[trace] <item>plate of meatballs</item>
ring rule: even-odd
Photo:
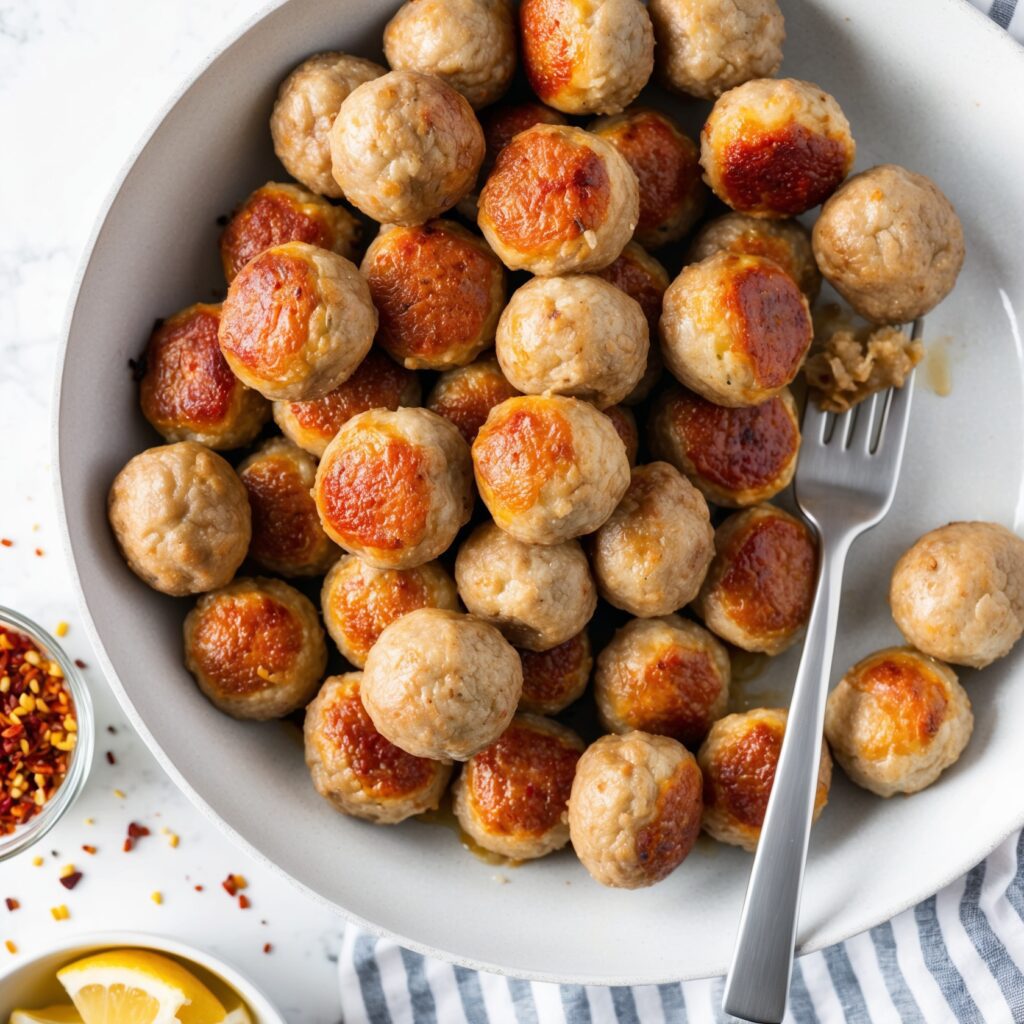
[[[178,783],[239,841],[352,920],[432,955],[525,977],[591,983],[649,983],[723,973],[785,732],[789,693],[817,580],[818,541],[790,498],[806,402],[839,413],[892,386],[916,389],[900,492],[885,522],[857,543],[846,578],[798,943],[813,950],[877,924],[966,871],[1023,821],[1024,692],[1024,352],[1015,312],[1024,307],[1024,259],[1013,230],[1024,210],[1013,169],[1024,155],[1003,129],[1024,86],[1020,52],[961,5],[865,0],[853,16],[832,0],[398,0],[285,0],[224,48],[170,106],[125,171],[84,265],[61,368],[56,429],[61,492],[71,552],[101,660],[126,710]],[[962,53],[956,73],[941,73],[928,53]]]

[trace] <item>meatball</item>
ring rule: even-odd
[[[252,515],[252,537],[247,556],[262,570],[285,576],[321,575],[336,561],[340,553],[336,545],[329,540],[321,525],[311,491],[316,475],[316,459],[285,438],[271,438],[238,466],[238,474],[247,492]]]
[[[421,226],[384,228],[370,246],[361,266],[380,317],[378,343],[398,362],[410,369],[446,369],[467,364],[492,343],[506,296],[504,268],[484,241],[453,222],[439,220]]]
[[[270,121],[270,126],[276,155],[290,175],[315,193],[340,199],[344,194],[331,172],[330,132],[342,103],[356,87],[384,74],[386,69],[371,61],[337,52],[327,52],[310,57],[291,72],[280,87]]]
[[[590,642],[586,632],[581,632],[558,646],[542,652],[519,650],[523,673],[523,687],[519,710],[543,715],[555,715],[578,699],[585,691],[593,665]]]
[[[601,596],[616,607],[639,617],[666,615],[690,602],[698,593],[715,554],[714,537],[708,506],[700,492],[670,464],[656,461],[633,469],[629,487],[618,506],[592,538],[591,559]]]
[[[472,189],[484,155],[484,135],[467,100],[439,78],[410,71],[395,71],[357,87],[343,103],[330,134],[333,173],[346,198],[370,218],[385,224],[416,225],[436,217],[451,208]]]
[[[303,594],[279,580],[262,578],[239,578],[226,586],[201,597],[184,621],[185,664],[206,697],[219,709],[237,719],[265,720],[282,717],[306,705],[316,692],[326,667],[327,656],[326,645],[315,607]]]
[[[610,143],[576,127],[540,124],[518,134],[497,156],[495,165],[481,192],[478,225],[491,246],[506,266],[544,276],[599,270],[609,265],[620,255],[638,223],[639,191],[637,179],[626,161]]]
[[[394,411],[378,409],[359,414],[345,423],[325,450],[317,470],[314,493],[320,517],[329,538],[378,568],[411,568],[434,559],[449,547],[459,529],[469,520],[473,502],[471,467],[468,447],[454,425],[426,409],[401,409]]]
[[[698,837],[702,812],[701,773],[692,754],[673,738],[638,732],[603,737],[589,747],[579,761],[569,800],[569,830],[574,849],[591,876],[602,885],[630,889],[650,886],[664,879],[687,857]]]
[[[424,608],[408,613],[387,627],[368,654],[362,685],[363,703],[377,730],[407,753],[443,761],[465,761],[497,740],[511,722],[522,691],[522,670],[518,654],[493,626],[474,617],[442,609]]]
[[[494,624],[514,646],[537,651],[549,650],[568,640],[583,629],[594,613],[597,601],[597,592],[586,558],[578,542],[568,541],[555,545],[528,544],[517,540],[491,523],[484,523],[475,529],[462,545],[456,558],[455,574],[459,595],[470,613]]]
[[[321,457],[328,444],[344,424],[357,414],[377,408],[395,410],[403,406],[419,406],[422,388],[416,374],[399,366],[380,350],[373,348],[347,380],[321,398],[307,401],[280,401],[273,403],[273,418],[285,436],[317,458]]]
[[[640,304],[610,283],[592,275],[575,275],[567,277],[536,277],[515,292],[497,324],[496,355],[507,380],[520,391],[529,394],[564,394],[584,399],[604,408],[622,400],[634,389],[646,370],[650,333]]]
[[[633,619],[618,631],[598,657],[593,688],[602,724],[611,732],[624,733],[636,730],[672,737],[694,750],[716,720],[725,713],[729,697],[730,661],[726,649],[707,630],[674,614],[660,618]]]
[[[708,500],[720,506],[745,507],[766,501],[789,485],[795,471],[801,440],[797,406],[787,387],[776,396],[759,405],[736,408],[718,406],[691,392],[674,386],[661,394],[654,404],[649,421],[647,439],[653,455],[672,464],[689,478]]]
[[[697,755],[703,778],[703,829],[716,840],[753,852],[756,848],[774,780],[788,715],[784,708],[759,708],[742,713],[729,715],[715,722]],[[813,817],[816,821],[827,803],[832,775],[832,762],[827,743],[822,740]]]
[[[814,84],[798,80],[761,78],[750,81],[723,94],[717,101],[701,132],[701,161],[705,180],[724,203],[741,212],[764,217],[793,217],[823,203],[845,179],[854,162],[855,148],[848,121],[834,98]]]
[[[365,280],[350,261],[335,253],[303,242],[290,242],[266,250],[246,264],[231,283],[223,306],[219,330],[220,349],[236,376],[269,399],[293,401],[321,398],[349,378],[369,351],[377,325],[377,315]]]
[[[509,399],[492,410],[472,446],[473,466],[479,493],[497,525],[520,541],[533,544],[555,544],[595,531],[611,514],[628,487],[630,471],[625,447],[609,418],[584,401],[558,396],[523,396]]]
[[[603,410],[604,414],[611,420],[616,431],[625,447],[630,468],[636,465],[639,448],[639,432],[635,416],[629,408],[623,405],[614,405]]]
[[[482,113],[480,118],[485,140],[485,156],[481,171],[482,176],[489,175],[498,155],[518,133],[539,124],[564,125],[568,123],[564,115],[557,111],[538,103],[530,102],[498,105]]]
[[[875,323],[904,323],[926,314],[951,292],[963,264],[965,252],[963,229],[954,207],[931,179],[896,165],[882,164],[852,177],[825,205],[813,231],[813,253],[821,272],[856,312]]]
[[[354,666],[364,669],[368,653],[386,627],[403,615],[421,608],[430,607],[458,611],[460,607],[455,583],[439,562],[429,562],[411,569],[377,569],[355,555],[343,555],[325,576],[321,594],[321,608],[326,628],[343,656]]]
[[[383,44],[388,63],[393,69],[435,75],[463,95],[473,108],[479,108],[493,103],[502,96],[510,84],[516,65],[516,33],[513,14],[508,0],[406,0],[385,28]]]
[[[117,544],[130,569],[152,588],[175,597],[199,593],[227,584],[244,559],[251,538],[251,516],[246,491],[234,470],[223,458],[194,442],[186,441],[145,450],[131,459],[115,477],[108,496],[108,516]]]
[[[450,370],[439,376],[426,402],[426,407],[454,424],[468,443],[472,444],[493,407],[520,393],[507,381],[495,358],[482,358],[469,365]]]
[[[700,217],[707,201],[707,189],[701,178],[698,147],[668,115],[651,109],[637,108],[621,114],[599,119],[589,126],[589,130],[612,143],[628,163],[639,181],[639,212],[634,237],[644,248],[656,248],[682,238]]]
[[[646,85],[654,66],[654,33],[646,8],[639,0],[522,0],[520,11],[523,62],[531,88],[544,103],[570,114],[617,113],[630,104]]]
[[[360,696],[361,672],[327,677],[316,697],[306,710],[304,725],[305,759],[317,792],[343,813],[380,824],[395,824],[409,817],[438,807],[452,773],[451,765],[410,755],[394,745],[378,733],[363,706]]]
[[[195,304],[159,323],[152,334],[141,362],[140,403],[143,415],[166,441],[195,441],[210,448],[223,450],[244,446],[257,436],[269,416],[269,405],[259,393],[245,386],[232,372],[221,352],[217,341],[221,310],[221,305]]]
[[[752,79],[772,77],[782,63],[782,46],[785,36],[784,18],[775,0],[649,0],[648,8],[655,32],[658,77],[667,87],[702,99],[713,100],[724,92]]]
[[[980,669],[1007,654],[1024,632],[1024,540],[998,524],[983,522],[955,522],[926,533],[896,563],[888,595],[894,620],[907,641],[928,655],[956,664]]]
[[[825,718],[825,733],[833,755],[853,782],[885,798],[897,793],[915,793],[927,787],[958,759],[972,734],[973,718],[969,698],[950,667],[910,648],[887,648],[860,661],[849,670],[829,696]]]
[[[762,504],[729,516],[715,531],[716,554],[694,606],[696,612],[716,635],[745,650],[773,655],[780,653],[799,638],[809,617],[816,587],[817,565],[817,544],[810,530],[799,520],[773,505]]]
[[[722,252],[684,268],[666,292],[660,326],[662,355],[669,370],[680,382],[717,405],[735,407],[761,404],[781,392],[795,378],[813,339],[813,328],[807,300],[787,273],[771,260],[761,257]]]

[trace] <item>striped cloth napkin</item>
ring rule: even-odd
[[[796,960],[786,1024],[998,1024],[1024,1023],[1024,832],[1013,835],[968,874],[899,916],[847,941]],[[346,925],[339,961],[344,1024],[681,1024],[722,1024],[734,1020],[721,1010],[723,978],[641,987],[559,986],[476,972],[422,956]],[[971,0],[989,17],[1024,43],[1024,3],[1013,0]]]

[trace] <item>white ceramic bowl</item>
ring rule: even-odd
[[[704,842],[668,881],[644,892],[609,891],[594,884],[569,852],[511,871],[498,871],[465,853],[448,830],[416,822],[380,829],[336,814],[311,788],[294,728],[232,721],[202,698],[181,663],[180,624],[190,604],[154,594],[127,570],[115,549],[105,518],[105,495],[115,473],[136,452],[159,441],[140,416],[127,362],[140,351],[156,317],[223,294],[215,221],[255,186],[284,174],[273,157],[267,125],[276,85],[301,58],[329,48],[378,57],[381,29],[398,0],[289,0],[255,23],[215,58],[166,111],[121,181],[94,240],[69,326],[59,398],[58,453],[69,542],[102,663],[129,715],[182,788],[249,848],[348,917],[429,954],[534,978],[599,983],[643,983],[724,972],[751,860],[741,851]],[[966,225],[968,260],[956,292],[927,320],[927,337],[951,336],[952,397],[930,393],[922,370],[898,499],[884,524],[857,543],[847,574],[835,675],[870,650],[898,641],[884,601],[888,575],[899,553],[926,529],[956,518],[984,518],[1022,527],[1022,343],[1014,311],[1024,309],[1024,261],[1018,228],[1024,221],[1024,136],[1017,130],[1024,79],[1022,50],[961,0],[784,0],[788,31],[783,72],[817,82],[840,98],[858,141],[858,167],[891,160],[932,175],[954,200]],[[912,799],[880,800],[836,777],[831,803],[813,833],[800,933],[805,951],[835,942],[889,917],[964,872],[1024,820],[1023,649],[981,674],[963,673],[978,717],[974,737],[961,761],[930,789]],[[799,652],[792,651],[756,682],[763,702],[784,702]],[[673,99],[669,104],[694,131],[707,107]]]

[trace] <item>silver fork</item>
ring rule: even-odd
[[[796,503],[819,534],[820,556],[816,594],[794,688],[784,740],[741,915],[733,959],[724,989],[723,1008],[727,1013],[749,1021],[776,1024],[784,1017],[792,968],[801,891],[816,790],[826,699],[831,670],[843,571],[850,545],[859,535],[879,523],[892,505],[905,444],[913,387],[913,373],[901,389],[879,393],[840,416],[821,412],[809,398],[803,420],[803,441],[795,478]],[[919,339],[924,322],[916,320],[912,336]]]

